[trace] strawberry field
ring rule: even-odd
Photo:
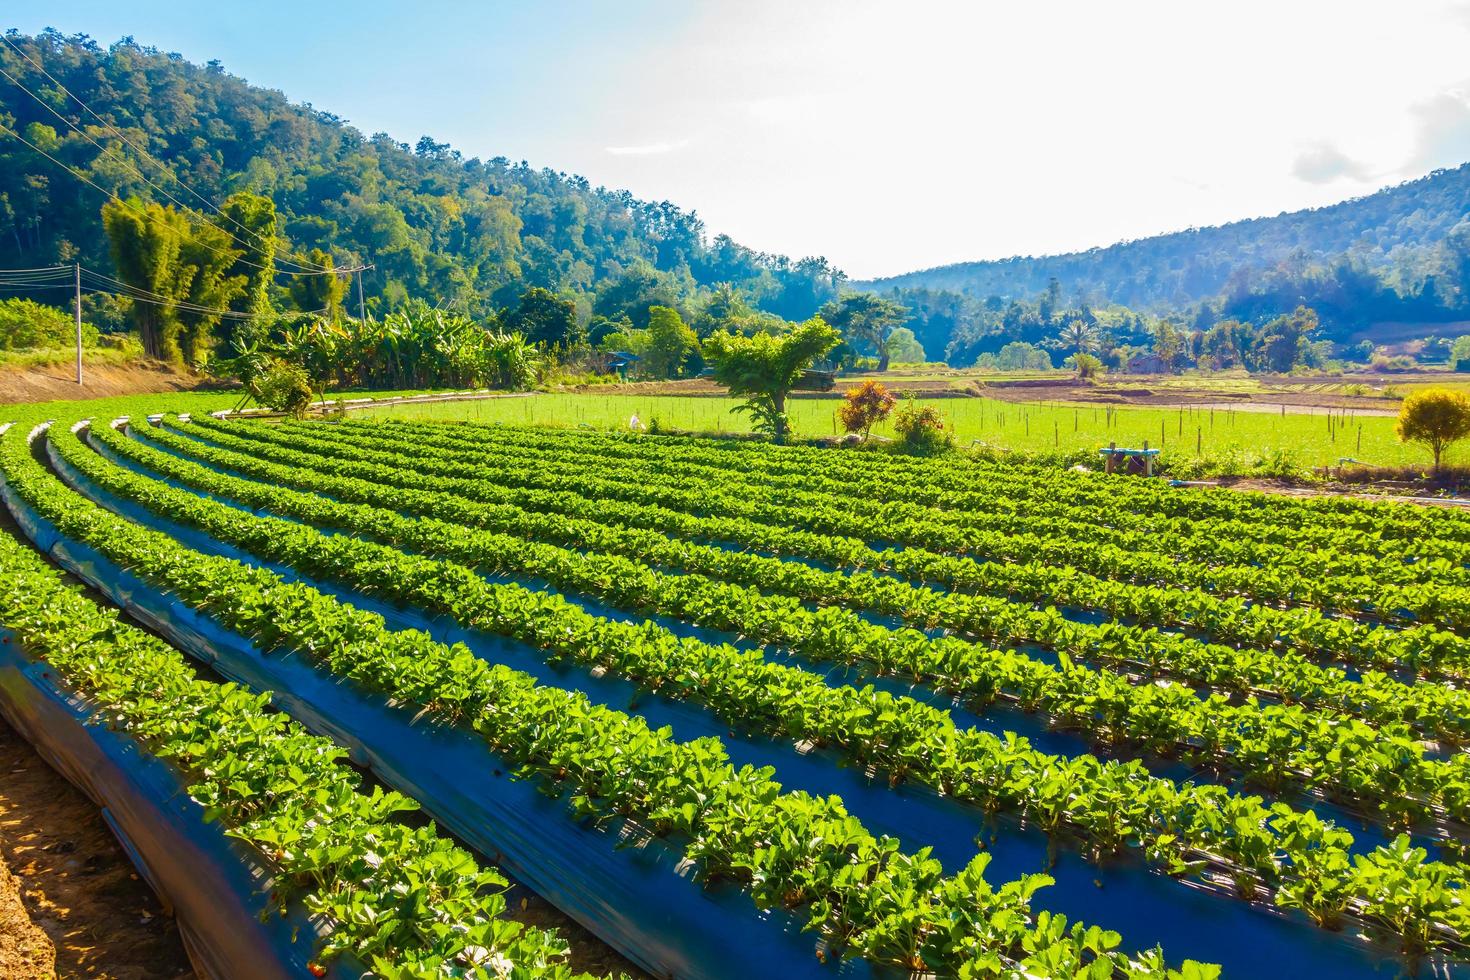
[[[528,976],[570,974],[562,938],[507,918],[504,868],[653,976],[993,977],[1440,976],[1470,973],[1470,515],[1426,507],[1172,488],[1155,481],[945,458],[744,442],[408,420],[285,422],[173,416],[18,422],[0,440],[4,500],[34,549],[0,536],[0,622],[17,672],[40,672],[87,729],[103,722],[137,757],[158,760],[222,855],[252,870],[235,894],[247,920],[292,922],[249,939],[281,975]],[[57,564],[103,593],[130,621],[62,582]],[[204,921],[199,943],[223,942],[238,929]]]

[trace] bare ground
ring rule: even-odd
[[[0,722],[0,856],[15,871],[26,911],[54,947],[56,969],[59,976],[132,980],[187,978],[194,976],[172,919],[164,913],[150,888],[141,880],[94,804],[47,765],[10,726]]]
[[[128,365],[84,365],[82,386],[76,383],[74,365],[66,364],[24,368],[16,367],[0,367],[0,404],[67,399],[77,399],[160,392],[191,390],[207,385],[210,379],[154,362],[141,362]]]
[[[11,874],[4,861],[0,859],[0,975],[18,980],[47,980],[55,976],[56,952],[50,938],[32,922],[21,897],[19,880]]]

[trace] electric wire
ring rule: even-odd
[[[265,237],[224,213],[222,209],[187,184],[168,167],[145,150],[135,144],[112,123],[93,109],[89,104],[73,93],[6,35],[0,33],[0,38],[22,58],[54,84],[60,91],[73,100],[121,141],[141,157],[146,158],[184,190],[202,202],[211,210],[248,234],[255,235],[262,243],[271,245],[273,254],[276,250],[274,244],[266,242]],[[105,149],[81,129],[8,73],[0,69],[10,81],[40,103],[54,115],[100,148]],[[311,263],[302,263],[278,253],[277,258],[284,263],[303,271],[289,274],[335,274],[338,270]],[[119,153],[119,158],[149,185],[186,210],[187,206],[154,184]],[[227,232],[236,242],[245,243],[232,233]]]

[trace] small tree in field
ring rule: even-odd
[[[1432,388],[1411,394],[1403,401],[1396,425],[1397,434],[1401,441],[1422,443],[1432,451],[1434,459],[1434,471],[1439,472],[1443,450],[1455,442],[1470,436],[1470,398],[1465,393],[1443,388]]]
[[[750,337],[718,331],[704,341],[704,354],[717,382],[727,387],[732,395],[745,397],[745,401],[732,411],[749,413],[755,430],[772,434],[779,441],[784,438],[790,426],[785,411],[786,398],[806,368],[838,344],[840,335],[819,317],[814,317],[779,336],[762,333]]]
[[[864,442],[868,440],[872,427],[888,417],[897,403],[897,398],[880,382],[870,380],[846,393],[844,403],[839,410],[839,419],[848,433],[861,433]]]

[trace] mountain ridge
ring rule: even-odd
[[[1470,213],[1470,162],[1327,205],[1144,236],[1082,250],[1044,255],[1021,255],[945,264],[895,275],[851,282],[853,287],[881,292],[899,287],[950,290],[980,297],[994,295],[1006,299],[1022,299],[1039,294],[1053,277],[1090,300],[1153,309],[1178,308],[1225,292],[1233,275],[1260,271],[1297,253],[1310,260],[1329,260],[1350,253],[1367,268],[1381,270],[1391,265],[1394,249],[1421,249],[1440,244]]]

